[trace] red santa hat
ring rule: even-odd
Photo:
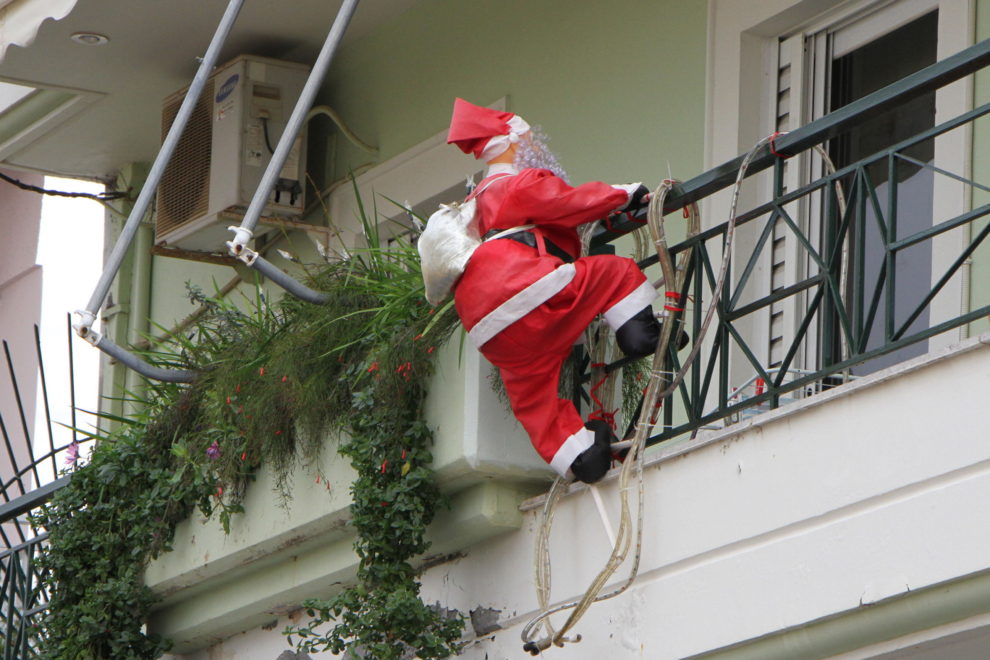
[[[476,159],[488,161],[504,153],[511,144],[518,142],[520,137],[531,129],[529,125],[516,114],[474,105],[460,98],[456,98],[447,140],[448,144],[456,144],[465,154],[473,154]]]

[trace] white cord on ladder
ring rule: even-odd
[[[674,323],[665,323],[654,360],[653,369],[634,437],[620,473],[619,486],[621,507],[619,531],[613,543],[613,551],[606,566],[598,575],[581,599],[549,608],[550,582],[549,535],[555,507],[567,485],[559,478],[553,485],[544,506],[544,520],[538,536],[536,555],[536,580],[541,612],[525,626],[522,632],[524,649],[535,656],[551,645],[562,646],[565,641],[580,641],[580,636],[570,640],[564,636],[591,604],[621,594],[632,584],[638,572],[641,548],[643,511],[643,490],[642,473],[645,442],[656,421],[654,416],[656,403],[666,398],[678,387],[700,351],[723,290],[734,243],[737,204],[742,181],[754,156],[777,136],[768,136],[757,143],[743,160],[735,182],[723,244],[722,263],[710,303],[692,350],[677,373],[667,383],[662,369],[670,339],[675,331]],[[648,222],[669,291],[681,291],[685,268],[675,268],[667,249],[662,220],[664,199],[675,183],[668,179],[662,183],[650,200]],[[636,548],[629,577],[619,587],[604,595],[598,594],[614,572],[625,560],[633,535],[627,497],[629,475],[636,472],[638,492],[638,522],[635,533]],[[549,620],[551,614],[573,608],[572,613],[559,632],[555,632]],[[607,531],[611,526],[604,514],[604,505],[596,488],[591,488]],[[697,208],[693,203],[689,208],[694,231],[689,228],[689,236],[698,232]],[[533,633],[542,624],[548,634],[540,640],[533,639]]]
[[[615,548],[616,542],[616,536],[610,521],[602,498],[599,490],[597,486],[593,484],[589,486],[589,490],[593,498],[605,531],[610,543],[611,547]]]

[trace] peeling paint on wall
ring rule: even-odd
[[[498,621],[502,610],[500,610],[480,606],[470,611],[470,619],[476,635],[480,637],[502,628]]]
[[[311,660],[310,655],[303,653],[297,653],[290,650],[286,650],[279,655],[275,660]]]

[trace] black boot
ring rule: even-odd
[[[601,479],[607,472],[611,464],[612,459],[611,444],[615,438],[608,423],[599,419],[588,420],[584,426],[595,433],[594,444],[579,455],[572,463],[570,468],[577,479],[585,483],[594,483]]]
[[[655,352],[660,338],[660,325],[653,313],[652,306],[647,306],[620,326],[615,333],[618,346],[627,357],[634,358],[644,357]]]
[[[656,350],[661,335],[662,325],[653,314],[652,306],[647,306],[627,321],[616,330],[616,340],[619,347],[627,357],[637,359],[653,354]],[[677,350],[683,349],[689,342],[689,336],[683,329],[679,329],[676,336],[673,340]]]
[[[687,332],[683,329],[682,324],[679,323],[676,333],[676,337],[672,338],[677,351],[681,350],[689,344],[690,338]]]

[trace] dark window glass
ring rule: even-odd
[[[865,349],[870,350],[885,344],[884,331],[888,312],[885,306],[888,277],[880,280],[885,256],[883,237],[889,222],[888,211],[891,171],[887,158],[866,165],[865,173],[876,200],[868,198],[854,217],[850,232],[853,237],[846,261],[846,307],[856,331],[861,327],[869,327]],[[830,110],[835,110],[936,62],[938,12],[932,12],[831,62]],[[934,126],[936,93],[932,92],[885,112],[832,141],[829,150],[838,168],[857,162]],[[893,177],[897,183],[896,239],[932,226],[933,172],[903,159],[895,159]],[[893,316],[896,328],[902,324],[930,289],[932,255],[930,242],[926,241],[897,253],[894,271],[896,282]],[[870,361],[854,369],[854,373],[865,374],[927,352],[923,342]],[[832,320],[825,332],[824,360],[829,363],[840,360],[837,319]],[[934,142],[929,140],[906,149],[900,153],[922,163],[932,163],[934,156]],[[926,310],[911,325],[907,335],[928,326],[929,316]],[[852,175],[843,182],[847,192],[852,190],[853,179]],[[871,309],[874,299],[880,301],[871,321]]]

